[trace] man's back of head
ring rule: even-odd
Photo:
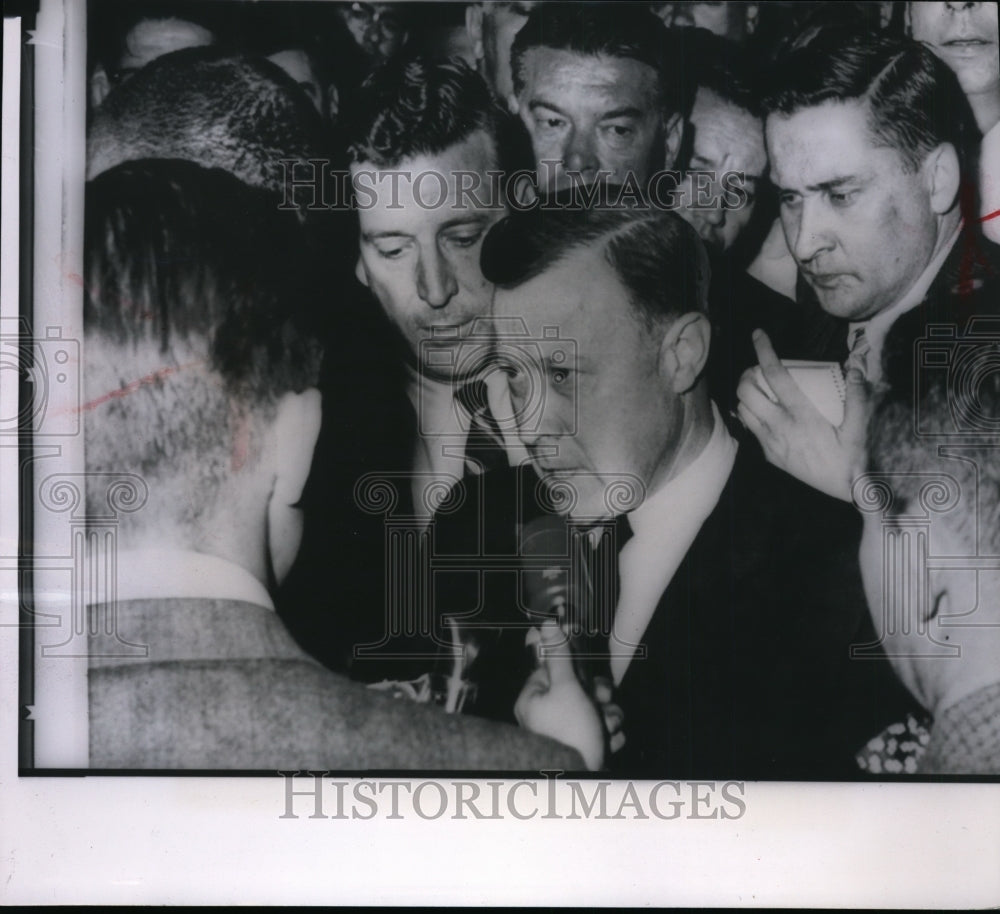
[[[934,717],[930,741],[917,767],[921,772],[962,774],[1000,772],[1000,602],[997,598],[1000,577],[995,558],[1000,552],[1000,462],[997,458],[997,431],[1000,426],[1000,371],[996,370],[997,319],[978,318],[962,328],[926,325],[927,335],[915,344],[919,356],[912,390],[901,384],[884,388],[873,407],[868,427],[869,473],[855,484],[855,499],[865,515],[860,558],[869,608],[887,654],[900,679]]]
[[[246,567],[265,582],[270,571],[284,571],[291,558],[267,551],[267,518],[285,523],[305,480],[318,427],[319,407],[306,392],[316,382],[322,350],[309,330],[304,309],[315,305],[316,292],[305,246],[299,243],[294,215],[277,211],[269,194],[249,188],[228,174],[179,161],[123,163],[90,182],[87,189],[84,389],[87,472],[140,475],[150,490],[147,506],[121,522],[121,548],[176,548],[214,553]],[[297,478],[282,492],[282,466]]]
[[[322,152],[322,126],[317,112],[286,73],[266,60],[214,48],[194,48],[172,53],[153,61],[111,93],[94,116],[88,139],[88,178],[92,178],[122,162],[146,158],[183,159],[209,168],[223,168],[252,186],[282,192],[291,171],[281,160],[317,158]]]

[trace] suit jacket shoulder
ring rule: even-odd
[[[303,653],[286,633],[274,613],[249,604],[199,600],[161,600],[120,604],[119,632],[127,641],[149,644],[150,656],[143,661],[117,662],[93,661],[89,673],[91,766],[101,768],[266,770],[299,769],[363,771],[377,769],[535,771],[548,767],[580,770],[583,766],[576,752],[558,743],[512,727],[449,714],[377,693],[327,670]],[[172,640],[170,619],[187,628]]]

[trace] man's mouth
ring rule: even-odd
[[[422,331],[426,342],[431,344],[447,345],[462,341],[470,332],[473,321],[471,320],[461,324],[442,324],[423,326]]]
[[[850,275],[846,273],[818,273],[805,271],[806,277],[813,286],[823,289],[833,289],[842,283]]]
[[[940,47],[955,54],[978,54],[984,49],[993,44],[993,42],[979,38],[964,38],[960,39],[954,39],[941,43]]]

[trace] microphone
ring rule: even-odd
[[[579,549],[589,548],[585,533],[579,532],[584,541],[579,545],[571,535],[563,517],[546,515],[526,523],[522,528],[521,552],[524,560],[522,574],[522,598],[530,619],[540,625],[551,618],[560,622],[568,637],[568,645],[577,677],[588,694],[594,698],[597,684],[602,680],[609,688],[613,682],[610,665],[609,632],[602,632],[597,622],[601,615],[596,607],[593,583]],[[537,667],[539,660],[536,646],[530,648],[533,665]],[[575,554],[580,556],[576,563],[572,560]]]

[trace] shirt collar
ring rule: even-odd
[[[271,610],[275,607],[264,585],[246,569],[237,564],[212,555],[184,550],[145,549],[120,552],[117,557],[117,580],[114,598],[119,602],[153,599],[208,599],[237,601],[254,604]]]
[[[664,518],[686,515],[693,516],[701,514],[701,504],[710,501],[710,505],[698,522],[699,526],[716,502],[732,469],[738,445],[728,431],[714,402],[711,405],[713,421],[712,433],[701,452],[679,473],[662,484],[644,499],[636,509],[627,515],[636,539],[658,531],[663,525]]]

